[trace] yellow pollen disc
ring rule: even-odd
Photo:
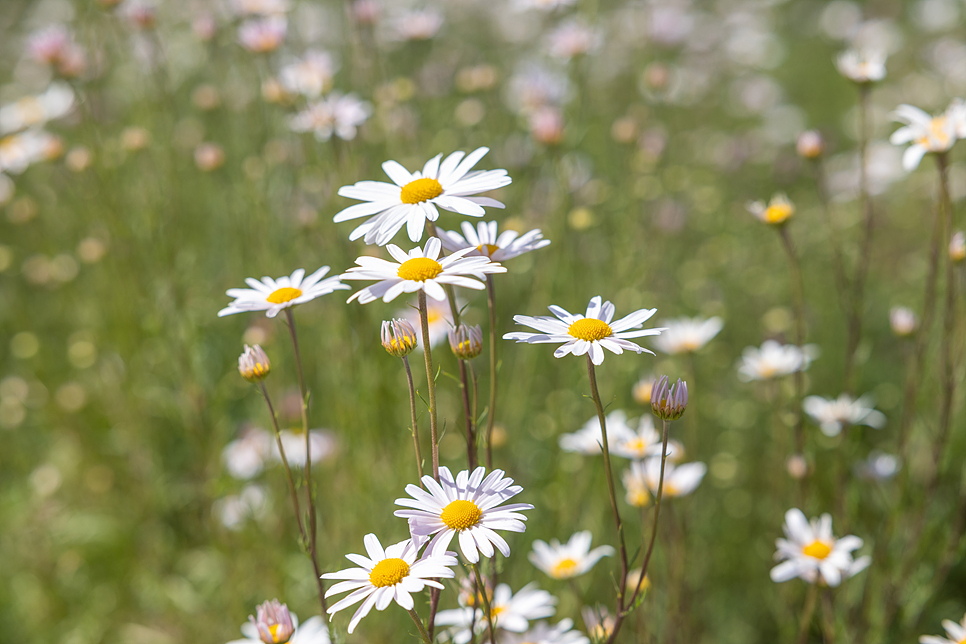
[[[557,562],[551,569],[550,573],[552,577],[559,579],[567,578],[574,575],[578,566],[578,562],[571,558],[564,558]]]
[[[663,495],[674,497],[679,495],[679,490],[676,486],[671,483],[664,481],[663,486]]]
[[[781,223],[788,219],[794,212],[794,208],[786,203],[780,203],[768,206],[764,214],[764,218],[766,222],[774,224]]]
[[[504,607],[500,606],[492,606],[491,613],[492,617],[496,618],[495,617],[504,611]]]
[[[273,624],[268,627],[274,643],[277,644],[283,644],[283,640],[280,639],[280,635],[278,631],[280,627],[280,624]]]
[[[393,586],[401,582],[404,578],[408,576],[410,571],[409,565],[402,559],[398,558],[388,558],[381,561],[374,566],[370,574],[369,579],[373,586],[381,588],[382,587]]]
[[[645,450],[647,446],[643,440],[639,438],[627,442],[627,448],[635,452],[641,452]]]
[[[832,549],[829,545],[821,541],[816,540],[802,549],[802,554],[819,559],[824,559],[831,553]]]
[[[434,260],[427,258],[413,258],[401,264],[397,272],[397,276],[405,280],[416,281],[424,281],[437,277],[443,270],[442,266]]]
[[[288,287],[284,287],[274,291],[266,298],[269,303],[276,304],[280,304],[289,302],[301,296],[303,292],[300,289]]]
[[[590,318],[578,319],[570,325],[568,329],[569,335],[576,338],[587,341],[594,341],[603,339],[613,335],[613,331],[609,325],[601,320]]]
[[[476,525],[481,518],[483,513],[477,505],[471,501],[465,500],[455,500],[448,504],[443,510],[440,517],[444,524],[448,527],[455,530],[462,530],[470,528]]]
[[[487,256],[492,256],[498,249],[499,251],[499,246],[491,244],[482,244],[476,247],[477,251]]]
[[[400,198],[403,203],[414,204],[430,200],[441,195],[444,191],[441,185],[436,179],[430,178],[421,178],[410,182],[401,188],[401,193]]]

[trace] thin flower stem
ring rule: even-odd
[[[301,511],[296,488],[288,460],[285,454],[283,444],[281,440],[277,417],[267,389],[263,382],[259,381],[258,385],[267,405],[272,423],[277,445],[284,468],[292,499],[300,535],[304,542],[308,539],[302,522]]]
[[[495,630],[493,620],[492,610],[489,598],[487,594],[485,585],[482,581],[482,576],[478,562],[472,564],[478,587],[482,587],[482,592],[479,593],[483,603],[486,617],[490,644],[495,644]]]
[[[953,337],[956,313],[956,278],[953,263],[947,252],[945,261],[946,267],[946,295],[941,352],[943,369],[943,391],[939,422],[939,434],[933,449],[934,477],[938,478],[941,468],[943,453],[949,438],[956,384],[955,371],[955,350],[953,346]],[[936,155],[940,181],[940,206],[943,213],[945,231],[944,240],[947,249],[953,232],[952,207],[948,183],[948,157],[946,152]]]
[[[423,469],[421,451],[418,430],[416,400],[414,384],[411,370],[407,356],[403,356],[402,360],[404,364],[407,378],[411,415],[412,431],[418,476],[421,484],[422,484]]]
[[[623,611],[628,572],[628,558],[622,522],[618,507],[612,471],[604,410],[599,393],[594,365],[588,352],[587,359],[588,375],[591,387],[591,392],[597,411],[599,423],[601,428],[602,448],[607,486],[610,502],[618,534],[621,571],[620,581],[618,590],[615,628],[607,643],[613,642],[619,629],[621,616]]]
[[[809,628],[815,609],[817,601],[818,589],[816,584],[810,584],[800,620],[798,636],[797,640],[798,644],[806,644],[808,639],[808,634]]]
[[[792,241],[786,227],[781,227],[779,231],[789,262],[793,293],[793,304],[795,323],[795,341],[801,350],[805,343],[805,332],[803,282],[799,260]],[[804,452],[805,435],[804,430],[804,414],[801,406],[801,402],[804,396],[804,372],[800,369],[793,374],[797,400],[796,421],[794,432],[796,453],[800,454]]]
[[[827,589],[822,593],[822,627],[825,644],[834,644],[836,637],[834,618],[834,607],[832,599],[831,590]]]
[[[408,612],[419,631],[421,637],[425,644],[433,644],[431,639],[425,627],[419,618],[414,609],[408,609]]]
[[[433,476],[435,480],[439,482],[439,456],[435,381],[434,377],[428,321],[427,301],[425,291],[421,290],[418,293],[418,306],[419,310],[426,370],[429,402],[432,455]]]
[[[497,398],[498,371],[497,354],[497,337],[495,291],[492,275],[486,275],[486,281],[487,301],[489,317],[490,349],[489,353],[490,363],[490,381],[489,402],[487,410],[487,424],[484,437],[485,445],[485,460],[487,469],[492,470],[492,435],[495,422],[495,414]]]
[[[468,462],[468,468],[471,472],[476,468],[478,459],[477,455],[475,425],[470,398],[470,386],[467,365],[466,361],[458,359],[461,385],[460,385],[465,424],[467,456]]]

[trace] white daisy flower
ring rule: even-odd
[[[640,309],[612,323],[615,309],[611,302],[602,302],[601,296],[595,296],[590,301],[585,315],[572,314],[554,304],[548,308],[557,317],[544,316],[534,317],[518,315],[513,317],[516,323],[536,329],[539,333],[517,332],[504,334],[503,338],[529,343],[564,343],[554,352],[554,357],[560,358],[571,353],[576,356],[589,353],[594,365],[600,365],[604,359],[604,348],[616,354],[622,354],[625,349],[639,353],[654,353],[627,340],[631,338],[659,335],[663,328],[639,329],[655,313],[657,309]]]
[[[785,376],[800,371],[805,371],[818,354],[818,348],[814,345],[808,345],[801,347],[790,345],[783,345],[773,340],[766,340],[760,348],[746,347],[738,366],[738,376],[742,381],[765,380]]]
[[[555,606],[557,599],[548,592],[537,588],[535,583],[530,583],[513,594],[509,585],[499,583],[494,592],[490,604],[495,629],[518,633],[525,632],[529,627],[529,621],[552,616],[555,612]],[[475,624],[478,635],[486,630],[487,622],[483,610],[468,607],[458,609],[444,610],[438,613],[434,623],[438,626],[452,626],[452,641],[456,644],[465,644],[471,640],[470,624]]]
[[[838,70],[844,77],[857,83],[862,84],[880,81],[885,77],[886,71],[885,65],[887,56],[885,52],[873,50],[861,50],[849,49],[839,55],[836,59],[836,66]]]
[[[274,14],[266,17],[249,19],[240,25],[238,29],[238,41],[244,48],[253,53],[267,53],[278,49],[286,37],[287,29],[287,19],[282,15]]]
[[[616,622],[615,618],[611,615],[606,607],[600,605],[593,607],[586,606],[582,608],[581,613],[586,628],[591,637],[594,642],[603,642],[607,640],[613,632]]]
[[[222,451],[222,460],[228,473],[236,479],[247,480],[257,476],[264,468],[266,458],[271,454],[274,442],[271,434],[263,429],[251,428],[243,432],[241,437],[227,444]]]
[[[301,133],[312,132],[318,141],[326,142],[334,135],[343,140],[353,140],[357,134],[357,128],[367,120],[372,111],[371,105],[353,94],[343,95],[338,92],[332,92],[326,97],[310,104],[303,110],[292,116],[289,121],[289,127],[294,132]]]
[[[486,468],[478,467],[471,473],[467,470],[461,471],[455,478],[446,466],[439,468],[440,483],[428,475],[421,478],[426,490],[410,483],[405,490],[414,498],[397,498],[394,504],[409,508],[395,511],[395,516],[408,519],[413,539],[425,538],[435,534],[427,549],[435,553],[443,553],[457,535],[460,548],[467,561],[477,564],[481,554],[488,558],[494,556],[494,545],[505,557],[510,555],[509,545],[495,530],[524,532],[526,517],[519,511],[533,509],[532,505],[524,503],[500,505],[523,491],[522,487],[512,485],[513,480],[505,476],[503,470],[494,470],[484,478]]]
[[[719,317],[713,317],[708,319],[683,317],[676,319],[664,321],[665,330],[654,342],[654,346],[663,353],[672,354],[692,353],[702,348],[719,333],[723,326],[723,320]]]
[[[315,616],[300,625],[297,616],[289,611],[287,605],[279,603],[276,599],[271,602],[265,602],[257,607],[257,617],[250,616],[249,621],[241,626],[241,632],[245,637],[227,644],[329,644],[330,641],[327,628],[321,617]]]
[[[75,94],[69,85],[65,83],[52,83],[42,94],[34,96],[25,96],[14,102],[0,106],[0,134],[6,134],[22,130],[27,128],[40,126],[50,121],[64,116],[70,112],[75,103]]]
[[[603,40],[601,30],[590,26],[584,21],[579,19],[570,19],[562,23],[548,35],[548,49],[551,57],[567,61],[575,57],[593,53],[599,49]]]
[[[279,434],[287,461],[291,466],[304,467],[306,462],[306,447],[305,434],[300,430],[281,430]],[[327,429],[311,429],[309,433],[311,455],[313,464],[332,457],[335,453],[337,444],[334,433]],[[280,463],[281,459],[277,444],[273,441],[271,452],[273,459]]]
[[[252,484],[244,487],[238,495],[229,495],[215,501],[212,507],[212,514],[228,529],[234,531],[240,530],[248,519],[260,520],[267,514],[269,508],[267,491],[262,486]]]
[[[473,277],[481,279],[483,275],[507,272],[505,268],[485,257],[464,257],[469,251],[460,251],[440,259],[441,243],[437,237],[428,239],[424,249],[417,247],[407,253],[392,243],[386,247],[397,263],[370,256],[359,257],[356,261],[357,267],[349,268],[342,278],[349,280],[379,280],[375,284],[354,293],[348,301],[358,299],[360,303],[366,304],[380,298],[385,302],[390,302],[402,293],[412,293],[422,290],[430,297],[438,301],[445,301],[446,295],[442,285],[446,284],[479,290],[485,289],[485,285]]]
[[[799,509],[793,508],[786,513],[783,529],[787,539],[777,539],[775,559],[782,562],[770,571],[772,581],[782,582],[798,577],[810,583],[821,582],[831,587],[838,586],[843,578],[848,579],[866,568],[871,562],[871,558],[866,556],[853,560],[852,552],[863,545],[862,539],[852,535],[837,539],[832,534],[832,517],[827,513],[809,522]]]
[[[533,541],[533,551],[527,555],[532,564],[554,579],[567,579],[579,576],[588,572],[602,557],[614,555],[614,548],[608,545],[601,546],[591,550],[592,536],[591,531],[582,531],[573,534],[566,544],[561,544],[557,539],[552,539],[549,544],[541,540]]]
[[[895,145],[911,144],[904,152],[902,160],[903,168],[908,171],[916,169],[925,153],[942,153],[951,149],[964,127],[964,117],[960,102],[955,102],[942,114],[935,117],[914,106],[904,104],[897,107],[893,115],[894,120],[907,124],[894,132],[890,137],[890,142]]]
[[[279,83],[285,91],[291,94],[301,95],[311,99],[317,98],[325,91],[331,87],[334,75],[338,67],[333,58],[328,52],[316,50],[309,50],[300,58],[282,67],[279,73]]]
[[[660,482],[661,458],[657,456],[632,462],[631,467],[624,472],[622,478],[626,491],[626,499],[629,504],[639,508],[649,504],[651,497],[657,495]],[[677,465],[669,461],[665,463],[665,468],[662,494],[664,499],[688,495],[698,487],[707,471],[706,465],[701,462],[694,462]]]
[[[803,409],[819,426],[823,434],[830,437],[839,435],[844,427],[851,425],[865,425],[880,430],[886,423],[885,415],[874,409],[873,399],[869,394],[854,400],[849,394],[843,393],[836,399],[828,399],[815,395],[806,397],[803,401]]]
[[[936,636],[921,636],[919,639],[920,644],[961,644],[966,638],[966,615],[961,622],[957,623],[950,620],[943,620],[942,625],[947,634],[948,638]]]
[[[573,629],[573,620],[568,618],[560,621],[555,626],[551,626],[546,622],[539,622],[524,633],[516,633],[508,632],[502,634],[499,640],[500,644],[590,644],[590,640],[581,632]]]
[[[591,455],[601,454],[603,437],[598,417],[596,415],[589,420],[576,432],[568,434],[562,434],[559,439],[559,446],[565,451]],[[608,441],[613,453],[613,444],[623,441],[633,440],[635,433],[628,425],[626,413],[621,410],[616,410],[606,415],[606,423],[608,434]]]
[[[746,205],[746,209],[763,223],[778,226],[785,224],[795,213],[795,206],[784,193],[776,193],[767,204],[762,200],[749,202]]]
[[[327,612],[331,615],[358,602],[363,602],[351,619],[348,628],[348,633],[352,633],[359,621],[369,613],[373,607],[380,611],[385,610],[393,600],[406,611],[415,607],[411,593],[421,592],[426,586],[443,589],[443,585],[434,579],[456,577],[452,567],[457,565],[456,558],[447,553],[431,554],[426,553],[417,560],[417,548],[410,539],[391,545],[384,549],[376,535],[370,533],[363,539],[368,557],[351,553],[345,557],[360,567],[324,574],[323,579],[342,580],[328,588],[325,596],[351,591],[348,595],[330,607]]]
[[[475,228],[470,222],[462,222],[461,227],[463,235],[455,231],[439,231],[443,246],[449,253],[469,248],[473,249],[470,255],[480,255],[489,257],[492,261],[501,262],[549,245],[551,240],[543,239],[542,232],[537,228],[522,235],[512,230],[506,230],[498,235],[498,225],[496,221],[479,222]]]
[[[386,245],[405,224],[411,240],[417,242],[421,240],[426,220],[436,222],[439,215],[437,207],[467,216],[482,217],[485,213],[483,206],[504,208],[504,204],[491,198],[472,196],[509,185],[512,181],[505,170],[471,171],[489,149],[482,146],[468,155],[456,151],[443,160],[441,154],[428,161],[421,171],[411,173],[396,161],[386,161],[381,167],[393,182],[363,181],[339,188],[338,195],[367,202],[348,207],[333,217],[336,223],[363,217],[371,217],[351,233],[350,241],[362,237],[367,244]]]
[[[610,450],[613,455],[635,460],[641,460],[651,456],[660,455],[663,435],[656,429],[652,415],[645,414],[639,419],[636,431],[632,430],[630,434],[610,440]],[[669,440],[667,450],[668,459],[674,460],[683,454],[683,446],[677,441]],[[607,429],[610,435],[610,424]]]
[[[0,172],[6,172],[12,174],[19,174],[23,172],[31,165],[40,161],[51,160],[59,156],[63,150],[63,143],[60,138],[43,130],[37,129],[30,129],[0,138]]]
[[[323,279],[331,267],[325,265],[303,280],[305,269],[297,269],[289,276],[285,276],[275,279],[265,276],[260,281],[250,277],[245,280],[251,289],[229,289],[225,294],[236,299],[218,313],[219,317],[249,311],[266,311],[266,317],[273,318],[284,309],[313,300],[336,290],[350,289],[348,285],[342,283],[339,275]]]
[[[398,15],[394,21],[395,37],[402,40],[413,41],[428,40],[435,36],[443,24],[444,20],[443,16],[438,10],[428,8],[417,10],[409,10]]]

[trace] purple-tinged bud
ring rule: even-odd
[[[276,598],[269,602],[267,601],[257,607],[255,617],[249,615],[249,620],[256,628],[262,642],[266,644],[283,644],[289,641],[295,630],[292,617],[287,606],[280,603]]]
[[[679,419],[685,411],[688,401],[687,383],[678,379],[675,384],[669,385],[668,376],[661,376],[653,385],[650,400],[653,413],[663,420],[670,421]]]
[[[381,331],[381,342],[383,346],[389,354],[399,358],[403,358],[413,351],[417,345],[417,339],[416,332],[412,324],[405,320],[401,319],[394,319],[390,321],[383,321]]]
[[[269,375],[271,368],[271,364],[269,358],[259,344],[253,346],[245,345],[244,351],[238,360],[238,368],[241,375],[248,380],[252,382],[256,382],[262,380]]]
[[[468,326],[461,323],[459,326],[448,331],[449,343],[452,351],[456,357],[462,360],[468,360],[479,356],[482,351],[482,331],[480,325]]]

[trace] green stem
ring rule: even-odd
[[[800,620],[800,626],[797,640],[798,644],[807,644],[809,628],[816,605],[818,592],[817,584],[810,584]]]
[[[409,609],[408,612],[419,631],[421,637],[425,644],[432,644],[432,641],[425,627],[419,618],[414,609]]]
[[[489,353],[490,363],[490,382],[489,403],[487,411],[487,425],[484,437],[485,443],[485,454],[486,466],[488,470],[492,470],[492,434],[495,422],[495,411],[496,407],[498,375],[497,370],[497,337],[495,292],[492,275],[486,275],[487,302],[489,315],[490,349]]]
[[[414,383],[408,357],[403,356],[402,360],[404,364],[407,378],[409,398],[411,413],[412,432],[418,476],[421,484],[423,475],[421,451],[418,430],[416,400]]]
[[[418,293],[418,306],[419,310],[426,370],[427,376],[427,385],[429,401],[430,421],[432,452],[433,478],[439,482],[439,459],[436,396],[428,321],[427,301],[425,291],[421,290]]]
[[[479,594],[483,603],[486,617],[490,644],[495,644],[495,630],[493,620],[492,610],[490,602],[483,579],[478,562],[472,564],[475,574],[477,587],[483,589]]]

